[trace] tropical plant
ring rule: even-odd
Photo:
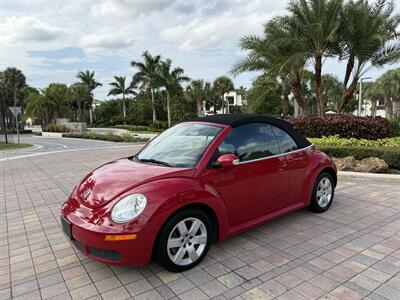
[[[221,109],[222,113],[225,113],[224,106],[225,102],[224,98],[224,94],[234,90],[234,86],[232,81],[229,77],[225,76],[219,76],[221,77],[216,78],[213,83],[213,88],[216,94],[220,97],[221,105]],[[217,105],[215,103],[214,108],[214,114],[216,114],[216,107]]]
[[[112,87],[108,94],[108,96],[113,95],[122,95],[123,116],[124,120],[124,125],[126,122],[126,104],[125,99],[126,95],[137,95],[136,90],[135,92],[136,87],[133,81],[128,85],[126,85],[126,77],[122,76],[114,76],[115,81],[110,83]]]
[[[295,22],[295,26],[291,26],[293,30],[297,30],[297,36],[300,36],[303,47],[298,50],[298,53],[303,53],[305,59],[309,57],[314,68],[313,89],[317,103],[319,115],[324,117],[326,105],[325,99],[321,96],[322,69],[324,57],[328,57],[333,55],[333,47],[335,43],[340,24],[339,16],[342,8],[342,0],[299,0],[295,2],[291,2],[288,9],[292,15]]]
[[[203,109],[204,103],[210,94],[211,84],[201,79],[198,80],[192,80],[190,84],[190,85],[187,86],[185,94],[188,99],[193,102],[196,103],[196,108],[198,118],[203,116]]]
[[[66,114],[67,114],[68,110],[70,106],[68,102],[67,95],[68,88],[65,84],[57,83],[51,83],[44,91],[43,95],[46,99],[46,103],[51,103],[51,106],[55,108],[52,112],[52,117],[55,119]]]
[[[302,113],[307,113],[305,99],[305,93],[302,80],[303,69],[307,58],[307,52],[303,47],[303,43],[297,29],[296,24],[292,17],[287,16],[285,17],[277,17],[266,23],[263,37],[259,37],[252,35],[244,37],[240,41],[242,50],[246,50],[249,54],[235,64],[231,72],[236,75],[248,71],[261,71],[271,77],[278,77],[282,85],[283,99],[287,101],[286,95],[289,87],[297,103],[300,107]]]
[[[167,59],[160,63],[157,69],[157,77],[159,81],[161,86],[165,88],[167,99],[167,110],[168,126],[171,127],[171,108],[170,104],[172,96],[177,94],[178,92],[182,90],[181,83],[190,80],[190,78],[184,75],[184,70],[178,67],[172,68],[172,59]]]
[[[400,117],[400,68],[396,69],[390,70],[385,73],[378,79],[376,83],[379,95],[383,96],[385,100],[385,112],[387,118],[396,118]]]
[[[86,86],[89,92],[90,98],[90,102],[88,106],[90,119],[90,124],[92,127],[93,123],[93,116],[92,105],[94,100],[93,95],[93,91],[98,87],[103,85],[101,83],[96,81],[95,78],[95,72],[93,71],[86,70],[84,71],[80,71],[76,76],[81,82],[83,84]]]
[[[341,26],[339,32],[339,58],[347,61],[346,70],[343,82],[343,93],[340,104],[338,108],[340,112],[344,111],[347,104],[356,90],[359,79],[372,68],[379,67],[398,61],[400,58],[400,40],[398,39],[400,32],[400,14],[395,14],[393,1],[379,0],[372,4],[362,0],[346,2],[341,15]]]
[[[133,77],[133,82],[136,84],[140,84],[140,89],[144,90],[149,88],[151,93],[151,98],[153,118],[153,124],[157,123],[157,118],[155,104],[155,89],[160,88],[160,83],[157,77],[157,70],[161,60],[161,55],[152,56],[148,51],[142,53],[143,62],[137,61],[132,61],[131,66],[138,69],[138,72],[135,73]]]
[[[280,85],[276,78],[266,75],[260,76],[254,81],[252,86],[247,93],[247,111],[251,113],[263,114],[274,115],[280,115],[282,111],[281,106],[281,96]]]
[[[74,118],[80,122],[84,122],[84,116],[83,111],[91,107],[92,99],[90,92],[90,91],[87,85],[80,83],[75,83],[68,87],[67,96],[67,98],[70,104],[74,111]]]

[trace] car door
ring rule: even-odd
[[[285,153],[287,164],[287,171],[289,182],[289,198],[290,204],[298,204],[300,199],[301,192],[303,187],[304,177],[308,163],[309,159],[310,151],[311,151],[309,147],[300,149],[292,137],[286,132],[278,127],[272,126],[273,130],[279,146],[281,152]]]
[[[232,153],[238,156],[240,160],[240,164],[232,167],[218,169],[218,182],[216,188],[225,202],[229,215],[230,225],[233,226],[273,212],[287,206],[288,190],[288,176],[286,170],[286,160],[285,155],[280,155],[280,151],[271,126],[264,123],[251,123],[236,128],[223,140],[218,149],[220,155],[227,153]]]

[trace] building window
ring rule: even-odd
[[[234,105],[234,97],[233,96],[229,96],[226,98],[228,103],[230,104],[228,105]]]

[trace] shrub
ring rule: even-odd
[[[347,146],[322,146],[316,145],[317,149],[324,152],[328,155],[332,157],[343,157],[352,156],[356,159],[359,160],[370,157],[376,157],[382,159],[391,167],[396,169],[400,169],[400,148],[396,147],[387,147],[383,148],[373,147]]]
[[[32,130],[30,129],[19,129],[19,134],[23,134],[32,133]],[[7,134],[15,134],[17,133],[16,129],[10,129],[12,130],[7,130]]]
[[[115,125],[114,128],[123,129],[125,129],[131,131],[153,131],[160,132],[163,130],[159,129],[151,128],[149,126],[137,125]]]
[[[126,142],[130,142],[132,140],[133,136],[133,134],[131,132],[127,131],[124,132],[120,135],[123,141]]]
[[[308,137],[312,138],[316,138],[324,136],[328,136],[337,135],[343,138],[356,138],[373,140],[393,136],[393,130],[392,126],[387,119],[379,117],[366,117],[344,116],[327,116],[326,118],[312,117],[290,118],[288,120],[299,132]]]
[[[139,143],[148,142],[149,140],[150,139],[146,138],[135,137],[132,135],[130,140],[124,140],[121,136],[108,133],[105,135],[97,134],[93,132],[89,132],[91,133],[84,133],[86,134],[78,133],[65,133],[64,132],[63,137],[70,138],[77,138],[88,139],[101,140],[113,142],[130,142]]]
[[[394,135],[396,136],[400,136],[400,117],[396,117],[398,118],[393,118],[389,120],[389,121],[392,126],[394,131]]]

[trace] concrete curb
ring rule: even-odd
[[[338,171],[338,177],[341,178],[345,179],[352,178],[366,179],[381,180],[393,180],[400,181],[400,175],[394,174],[390,174],[370,173],[357,172],[345,171]]]

